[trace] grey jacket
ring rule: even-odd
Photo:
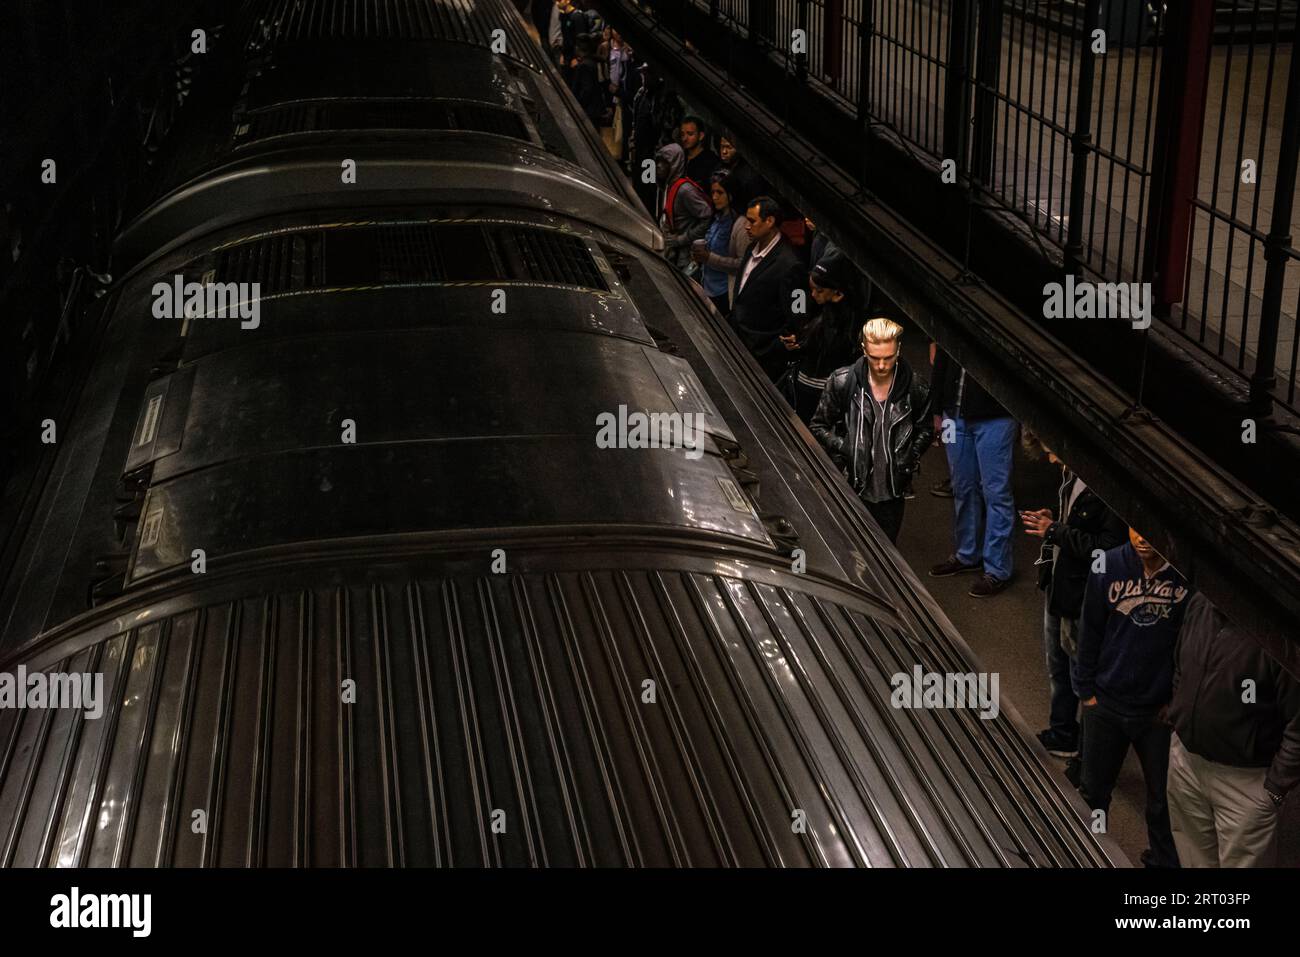
[[[668,210],[662,211],[660,223],[665,242],[665,254],[669,261],[685,272],[693,272],[689,249],[695,240],[705,238],[713,215],[712,206],[700,187],[689,180],[679,187],[674,196],[670,227]],[[684,176],[685,154],[680,145],[671,142],[656,150],[656,160],[664,163],[667,174],[661,183],[665,204],[672,185]]]

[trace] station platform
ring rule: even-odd
[[[1039,553],[1039,541],[1018,531],[1015,537],[1015,575],[1008,589],[989,599],[968,596],[972,575],[935,579],[927,576],[928,568],[952,554],[952,499],[930,495],[930,487],[948,478],[948,463],[941,447],[933,447],[924,457],[915,484],[916,497],[908,501],[898,548],[988,671],[999,673],[1001,692],[1034,730],[1047,727],[1049,694],[1042,638],[1043,598],[1036,586],[1034,563]],[[1142,771],[1131,748],[1113,796],[1109,819],[1110,833],[1135,866],[1147,845]],[[1016,509],[1055,508],[1059,470],[1045,460],[1032,460],[1017,443],[1013,478]],[[1300,793],[1293,791],[1283,808],[1278,830],[1280,866],[1300,867]],[[904,336],[903,354],[913,369],[923,373],[928,364],[926,337],[911,325]],[[1064,761],[1044,755],[1043,760],[1063,776]]]

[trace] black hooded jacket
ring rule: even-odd
[[[1080,617],[1087,583],[1097,549],[1104,552],[1123,544],[1127,539],[1127,526],[1094,491],[1085,487],[1077,496],[1067,516],[1065,512],[1073,483],[1079,480],[1071,473],[1065,472],[1058,497],[1057,521],[1052,523],[1045,534],[1042,551],[1045,561],[1039,568],[1038,587],[1048,593],[1048,612],[1058,617],[1076,620]],[[1050,560],[1053,545],[1057,549],[1054,562]]]
[[[804,423],[810,423],[831,375],[861,354],[860,339],[861,324],[857,312],[847,298],[838,302],[829,302],[805,324],[798,334],[799,349],[791,353],[793,368],[787,373],[793,377],[792,389],[795,400],[795,409]]]
[[[830,377],[809,428],[838,466],[847,470],[852,487],[860,493],[867,487],[876,464],[872,460],[875,405],[864,393],[870,387],[865,356],[850,366],[835,371]],[[924,451],[929,447],[934,433],[926,385],[914,376],[908,364],[900,357],[897,361],[894,380],[886,406],[888,417],[889,487],[894,497],[901,497],[906,487],[908,476],[915,470]]]

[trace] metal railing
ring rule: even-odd
[[[920,0],[684,0],[761,49],[801,80],[816,85],[860,121],[883,127],[934,163],[953,160],[975,200],[1014,215],[1079,278],[1152,283],[1153,311],[1165,324],[1250,383],[1251,405],[1265,415],[1275,400],[1297,411],[1300,285],[1293,226],[1300,92],[1291,51],[1297,16],[1297,0]]]

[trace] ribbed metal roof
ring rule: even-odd
[[[942,665],[869,602],[779,573],[742,576],[702,560],[693,568],[575,570],[354,582],[220,601],[169,614],[135,607],[132,626],[90,644],[63,640],[53,671],[103,671],[108,705],[98,721],[70,711],[0,710],[0,865],[981,865],[1040,866],[1106,863],[1098,848],[1004,717],[984,722],[970,712],[896,710],[890,706],[890,674]],[[355,680],[355,703],[342,703],[341,687]]]
[[[504,31],[505,55],[538,71],[538,51],[516,11],[503,0],[246,0],[241,12],[246,52],[251,54],[292,42],[338,39],[358,40],[377,39],[396,39],[420,41],[439,40],[467,43],[491,49],[494,29]]]

